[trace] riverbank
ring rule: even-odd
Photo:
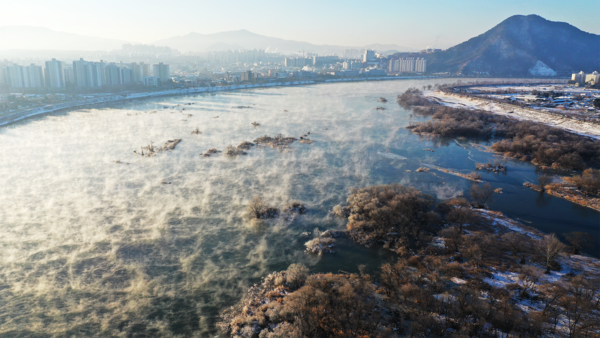
[[[556,114],[547,113],[543,111],[538,111],[505,104],[498,103],[483,99],[466,97],[456,94],[450,94],[439,91],[424,91],[423,95],[440,104],[451,107],[486,111],[494,114],[506,116],[521,120],[531,121],[562,129],[578,134],[591,137],[596,139],[600,139],[600,127],[592,123],[560,116]]]
[[[544,192],[550,195],[557,197],[562,198],[579,205],[593,209],[600,212],[600,198],[595,197],[587,196],[574,187],[570,185],[563,183],[556,183],[554,184],[550,184],[545,188]],[[533,190],[538,192],[542,192],[541,186],[526,181],[523,185]]]
[[[72,109],[89,108],[114,103],[123,102],[131,100],[171,96],[235,91],[247,89],[282,87],[334,83],[399,80],[422,79],[428,79],[439,78],[435,76],[407,76],[403,77],[379,77],[349,78],[329,79],[321,81],[307,80],[254,84],[247,84],[223,86],[211,87],[198,87],[183,89],[176,89],[152,92],[147,92],[119,95],[110,95],[84,100],[79,100],[25,110],[8,115],[0,117],[0,126],[7,125],[30,117]]]

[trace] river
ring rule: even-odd
[[[415,187],[441,200],[463,193],[467,196],[471,183],[463,178],[439,172],[419,173],[415,170],[425,163],[467,173],[475,170],[475,163],[498,159],[473,147],[470,140],[430,141],[411,134],[404,126],[422,119],[397,106],[394,98],[409,87],[448,82],[453,80],[408,80],[402,81],[326,84],[298,87],[282,87],[153,99],[116,104],[111,107],[56,113],[0,127],[0,301],[0,336],[27,335],[86,335],[133,333],[214,336],[218,313],[240,300],[247,288],[266,274],[286,268],[290,263],[304,263],[314,272],[358,271],[358,264],[366,264],[372,273],[395,256],[382,249],[366,249],[341,239],[333,255],[317,257],[304,254],[305,232],[345,226],[344,222],[329,215],[329,210],[346,199],[350,188],[397,182]],[[530,164],[509,160],[507,174],[482,173],[483,179],[505,193],[495,195],[489,207],[545,232],[587,231],[599,242],[600,213],[557,198],[544,196],[522,186],[525,181],[536,182],[536,167]],[[292,221],[280,219],[257,225],[244,218],[245,205],[256,194],[280,209],[294,200],[305,203],[310,211]],[[256,147],[233,159],[222,155],[201,157],[206,150],[253,140],[262,135],[279,135],[298,137],[308,135],[313,144],[294,143],[286,150]],[[133,154],[152,142],[158,146],[175,138],[183,139],[176,149],[147,158]],[[599,256],[598,245],[589,253]],[[380,97],[388,98],[388,103],[377,102]],[[202,134],[190,134],[197,127]]]

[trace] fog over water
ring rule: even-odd
[[[468,173],[474,170],[475,163],[495,158],[470,146],[469,141],[435,143],[410,134],[404,127],[418,119],[394,103],[396,96],[410,87],[436,83],[432,81],[391,81],[263,89],[207,95],[183,96],[132,102],[109,108],[73,111],[41,117],[0,128],[0,336],[43,334],[108,335],[148,334],[214,336],[214,320],[221,310],[236,303],[250,285],[272,271],[285,269],[291,263],[303,262],[313,271],[357,271],[358,264],[368,264],[372,272],[395,256],[383,250],[361,248],[341,239],[335,255],[317,257],[304,254],[305,231],[344,226],[344,222],[327,214],[335,204],[344,202],[350,188],[396,182],[414,186],[443,200],[469,190],[470,183],[462,178],[441,173],[415,173],[423,162]],[[535,167],[510,160],[507,175],[483,173],[483,179],[504,190],[489,207],[548,232],[588,231],[598,240],[600,214],[557,198],[542,196],[521,186],[524,181],[536,181]],[[309,132],[314,144],[294,143],[284,151],[256,146],[247,155],[231,158],[221,155],[205,158],[200,155],[210,148],[222,149],[266,134],[299,137]],[[279,219],[255,225],[243,217],[246,204],[256,194],[280,209],[295,200],[305,203],[310,211],[292,221]],[[152,142],[158,146],[174,138],[183,139],[176,149],[149,157],[136,156],[133,151]],[[202,135],[189,134],[198,126]],[[254,120],[262,124],[255,129],[251,124]],[[383,95],[389,103],[376,102]]]

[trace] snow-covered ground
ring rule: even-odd
[[[523,120],[527,120],[542,123],[551,126],[564,129],[574,133],[600,139],[600,126],[592,123],[548,114],[543,112],[538,112],[528,109],[522,109],[518,107],[505,104],[495,103],[487,100],[474,98],[468,98],[453,94],[448,94],[438,91],[425,91],[424,95],[444,105],[452,107],[483,110],[496,114]]]

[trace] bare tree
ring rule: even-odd
[[[458,252],[459,248],[463,241],[462,234],[462,230],[457,227],[451,227],[441,230],[438,234],[444,238],[446,247],[454,252]]]
[[[527,255],[530,251],[531,245],[531,239],[529,236],[516,232],[510,232],[503,235],[502,238],[504,242],[508,247],[512,255],[519,258],[519,264],[525,264],[525,260]]]
[[[570,244],[573,254],[579,254],[582,249],[589,248],[593,247],[593,243],[591,235],[589,233],[583,232],[573,231],[575,232],[566,233],[565,236],[566,241]]]
[[[486,202],[491,201],[494,191],[490,183],[486,183],[482,185],[474,184],[472,185],[470,191],[470,196],[474,199],[476,207],[481,208],[485,206]]]
[[[560,241],[554,234],[544,236],[540,239],[535,242],[534,248],[540,259],[542,260],[546,267],[546,273],[549,273],[551,268],[554,263],[555,265],[555,260],[564,250],[565,246]]]
[[[538,177],[538,181],[541,189],[541,191],[545,191],[546,186],[552,181],[552,178],[550,176],[546,175],[542,175]]]

